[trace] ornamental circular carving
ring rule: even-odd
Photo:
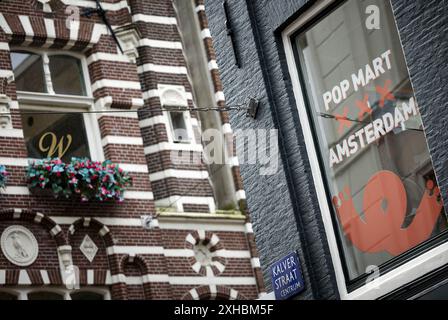
[[[32,264],[36,259],[38,255],[38,243],[35,237],[32,232],[28,229],[22,226],[18,225],[14,225],[6,228],[3,232],[1,236],[1,249],[6,258],[11,262],[16,265],[21,266],[28,266]]]
[[[196,259],[196,261],[200,263],[200,265],[205,267],[207,266],[211,266],[213,262],[213,254],[208,247],[201,242],[202,243],[197,243],[194,247],[193,252],[194,250],[194,255]]]
[[[220,241],[219,237],[215,234],[201,230],[198,230],[187,235],[185,245],[185,249],[190,250],[191,256],[189,259],[191,268],[197,273],[206,276],[217,276],[224,271],[226,264],[226,259],[224,247]]]

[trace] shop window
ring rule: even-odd
[[[321,169],[337,235],[346,278],[349,283],[354,283],[363,277],[376,266],[383,270],[397,265],[409,257],[432,247],[422,245],[447,230],[447,220],[441,199],[425,136],[418,105],[414,95],[398,33],[389,1],[377,0],[365,2],[349,0],[338,2],[337,6],[317,20],[306,25],[292,37],[294,52],[297,62]],[[367,4],[379,8],[380,28],[369,28],[365,21]]]
[[[56,157],[60,158],[64,161],[69,162],[72,157],[90,157],[84,121],[82,114],[65,114],[61,113],[53,114],[30,114],[22,115],[22,124],[29,158],[37,158]]]
[[[98,131],[97,122],[93,114],[87,113],[93,102],[86,86],[87,81],[82,66],[82,60],[70,55],[51,52],[41,52],[33,53],[19,50],[11,52],[11,56],[18,93],[18,98],[21,111],[22,125],[29,158],[60,158],[67,163],[73,157],[92,157],[92,149],[95,158],[103,158],[98,153],[100,149],[100,142],[91,134]]]

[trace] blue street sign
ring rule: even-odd
[[[294,252],[285,257],[277,262],[271,266],[271,276],[274,293],[277,300],[284,300],[292,297],[298,294],[304,290],[304,282],[302,274],[298,255]]]

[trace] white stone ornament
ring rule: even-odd
[[[89,261],[90,262],[92,262],[96,255],[98,251],[98,247],[97,246],[91,238],[87,235],[86,235],[83,240],[80,246],[80,250]]]
[[[1,248],[3,253],[8,260],[14,264],[20,266],[28,266],[32,264],[36,259],[38,255],[38,243],[35,237],[32,232],[28,229],[22,226],[18,225],[14,225],[6,228],[3,232],[1,238]]]
[[[212,252],[206,246],[201,243],[194,245],[194,254],[196,259],[200,264],[200,265],[205,267],[207,266],[211,266],[213,263],[213,259],[212,261],[213,256]]]
[[[51,8],[49,4],[51,0],[39,0],[37,1],[43,4],[43,11],[46,12],[52,12]]]

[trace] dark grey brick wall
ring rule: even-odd
[[[233,129],[279,129],[280,151],[282,153],[277,174],[270,176],[259,176],[259,165],[241,165],[241,169],[262,266],[267,287],[271,288],[268,266],[278,259],[292,251],[298,250],[301,258],[307,289],[300,297],[306,299],[335,297],[334,284],[328,252],[325,246],[323,226],[315,214],[319,212],[312,185],[310,185],[309,168],[303,156],[306,156],[297,115],[293,110],[294,106],[284,79],[287,75],[278,61],[284,58],[279,56],[278,39],[272,32],[287,16],[276,19],[269,13],[276,12],[280,15],[284,15],[283,2],[291,3],[289,7],[293,13],[302,6],[306,1],[254,1],[254,3],[239,0],[229,1],[230,14],[242,66],[240,70],[234,66],[233,54],[224,24],[225,19],[221,1],[206,1],[206,10],[224,85],[224,90],[228,104],[238,103],[250,95],[261,99],[261,107],[256,120],[248,120],[243,116],[232,113],[231,120]]]
[[[445,204],[448,204],[448,100],[447,96],[448,90],[448,0],[392,0],[393,7],[412,82],[415,92],[425,130],[432,159]]]
[[[261,99],[261,109],[256,120],[249,120],[242,115],[231,114],[231,122],[234,129],[279,129],[280,162],[278,174],[271,176],[259,176],[259,166],[242,165],[242,175],[267,288],[271,288],[269,270],[271,263],[294,250],[298,250],[302,261],[307,289],[298,299],[334,299],[338,297],[333,269],[309,166],[280,36],[283,27],[299,16],[313,1],[301,0],[229,0],[230,17],[234,30],[242,67],[238,69],[233,64],[233,54],[224,23],[225,19],[221,1],[207,0],[206,8],[228,104],[239,103],[251,95]],[[392,0],[412,79],[427,131],[430,148],[444,196],[448,187],[447,150],[448,134],[442,127],[448,118],[444,113],[446,106],[443,93],[447,92],[447,1],[403,0]]]

